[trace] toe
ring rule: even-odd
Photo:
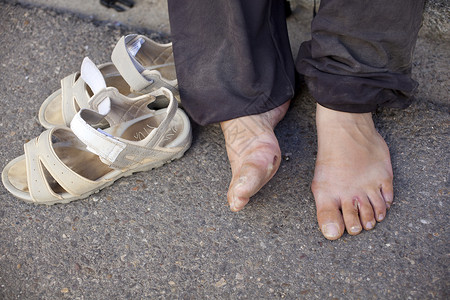
[[[359,196],[358,198],[357,196],[352,198],[341,200],[342,202],[342,212],[347,232],[351,235],[355,235],[361,232],[362,228],[360,221],[359,214],[358,204],[359,202]]]
[[[228,201],[229,206],[232,211],[236,212],[244,208],[245,205],[249,202],[250,196],[243,196],[248,194],[244,187],[248,184],[248,178],[245,176],[240,176],[240,177],[232,179],[227,195]]]
[[[325,238],[331,240],[335,240],[342,236],[344,229],[344,221],[337,201],[331,198],[324,199],[326,198],[315,197],[316,199],[317,216],[320,229]]]
[[[382,184],[380,192],[381,192],[381,195],[385,202],[387,208],[389,209],[393,202],[394,195],[393,188],[392,180],[389,180]]]
[[[382,193],[378,191],[374,191],[374,192],[368,194],[368,198],[373,208],[374,214],[375,219],[379,222],[380,222],[385,218],[386,214],[386,203],[381,194]]]
[[[376,223],[374,215],[374,211],[372,206],[368,198],[366,197],[359,197],[358,200],[360,221],[362,225],[365,230],[369,230],[373,229]]]
[[[280,161],[279,149],[278,151],[267,152],[260,155],[253,155],[253,159],[250,159],[239,167],[238,165],[239,170],[233,172],[233,176],[228,193],[228,202],[232,211],[239,211],[247,204],[251,197],[259,191],[273,176],[277,170],[280,164]]]
[[[229,205],[231,210],[234,212],[236,212],[242,210],[249,201],[251,199],[248,197],[240,197],[236,196],[232,193],[229,193],[228,200]]]
[[[229,190],[228,197],[228,201],[230,205],[230,209],[233,211],[240,211],[248,202],[250,197],[257,193],[273,176],[279,166],[279,155],[273,154],[271,159],[267,159],[245,162],[240,169],[232,179]]]

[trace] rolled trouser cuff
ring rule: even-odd
[[[373,111],[380,107],[405,108],[412,102],[412,96],[418,85],[411,77],[412,56],[418,33],[422,23],[422,13],[424,5],[424,0],[406,0],[402,1],[382,0],[378,1],[364,0],[322,0],[318,12],[311,25],[311,41],[304,42],[300,48],[296,63],[297,71],[303,75],[311,93],[320,104],[328,108],[340,111],[360,113]]]
[[[312,95],[318,103],[325,107],[339,111],[355,113],[359,113],[374,112],[378,107],[383,107],[403,109],[409,106],[413,100],[413,95],[419,84],[412,79],[410,73],[377,72],[361,73],[341,72],[337,73],[331,73],[328,69],[329,65],[323,60],[318,60],[308,57],[310,42],[306,42],[302,44],[300,52],[301,57],[297,60],[297,68],[304,77],[306,83]]]

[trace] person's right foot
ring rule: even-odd
[[[350,235],[355,235],[361,232],[363,228],[369,230],[373,228],[377,221],[381,221],[385,218],[387,209],[393,202],[393,176],[390,157],[388,148],[384,140],[376,130],[370,113],[348,113],[331,110],[317,104],[316,117],[318,140],[318,151],[312,189],[316,203],[318,223],[323,234],[327,239],[334,240],[342,236],[345,228]]]
[[[232,171],[232,177],[227,196],[231,211],[239,211],[247,204],[251,196],[257,193],[274,175],[278,169],[281,159],[281,153],[277,139],[274,133],[274,128],[287,112],[290,100],[280,106],[264,113],[246,116],[222,122],[220,124],[225,137],[227,152]]]

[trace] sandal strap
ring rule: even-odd
[[[113,136],[106,132],[93,126],[106,116],[89,109],[83,109],[78,112],[72,120],[70,127],[74,134],[78,137],[81,142],[85,144],[88,150],[99,156],[102,162],[112,168],[119,169],[129,168],[141,162],[146,158],[154,157],[156,153],[159,157],[168,151],[158,147],[159,143],[163,140],[171,122],[177,111],[178,106],[170,90],[162,88],[150,94],[153,96],[164,96],[169,98],[169,105],[166,111],[166,116],[157,128],[151,131],[147,137],[138,142],[134,142]],[[111,92],[114,88],[108,88],[93,97],[104,98],[106,93],[114,101],[114,93]],[[146,115],[141,115],[140,118],[143,119],[151,116],[151,113]]]
[[[71,122],[70,127],[72,131],[78,138],[81,142],[85,144],[88,150],[99,156],[104,163],[110,166],[117,158],[120,153],[126,148],[126,144],[120,141],[111,135],[100,129],[95,129],[83,119],[100,120],[103,116],[87,109],[83,109],[74,116]],[[100,118],[96,116],[100,115]]]
[[[48,202],[49,199],[62,201],[63,197],[52,190],[45,175],[44,166],[56,182],[69,193],[76,196],[79,196],[88,191],[96,188],[100,183],[90,180],[76,173],[60,160],[53,148],[52,137],[56,131],[66,131],[71,134],[68,128],[58,127],[43,132],[40,136],[30,141],[24,145],[26,160],[28,185],[30,194],[32,198],[35,202]]]
[[[28,188],[31,197],[34,202],[41,202],[48,201],[50,198],[52,201],[56,200],[60,200],[63,198],[57,194],[51,189],[49,184],[45,177],[44,172],[43,166],[38,155],[38,137],[24,144],[25,155],[26,161],[26,165]]]
[[[174,88],[164,80],[161,80],[161,75],[156,69],[167,66],[174,65],[174,63],[169,63],[163,62],[162,64],[158,64],[158,59],[164,52],[173,49],[167,45],[167,50],[163,50],[161,54],[153,59],[155,61],[155,65],[150,68],[142,66],[135,58],[136,53],[142,48],[144,48],[140,51],[145,51],[146,48],[157,45],[160,47],[157,43],[146,37],[141,35],[131,34],[132,35],[123,36],[116,45],[111,56],[112,61],[122,76],[134,91],[142,91],[152,85],[152,90],[155,90],[161,87]],[[141,75],[145,70],[145,76]],[[159,85],[153,85],[156,81]]]
[[[88,102],[89,98],[90,98],[86,90],[85,83],[81,77],[79,72],[77,72],[68,76],[67,76],[61,80],[61,84],[62,106],[63,119],[66,124],[69,124],[70,121],[77,112],[78,110],[77,105],[80,109],[83,108],[89,108]]]
[[[77,72],[67,76],[61,80],[61,86],[62,108],[63,119],[67,127],[70,123],[70,122],[79,109],[85,108],[89,108],[89,102],[90,96],[89,96],[86,83],[80,75],[80,72]],[[99,73],[104,68],[111,66],[114,66],[110,63],[106,63],[98,66]]]

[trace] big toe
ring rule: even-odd
[[[318,218],[319,227],[324,237],[330,240],[335,240],[342,236],[344,232],[345,228],[343,217],[338,202],[332,199],[321,199],[320,197],[316,197],[317,218]]]
[[[249,159],[241,165],[236,167],[239,170],[233,170],[233,176],[228,193],[228,202],[232,211],[238,211],[244,208],[244,206],[248,203],[250,198],[254,195],[272,178],[279,166],[280,162],[280,155],[279,150],[269,153],[264,153],[257,159]]]

